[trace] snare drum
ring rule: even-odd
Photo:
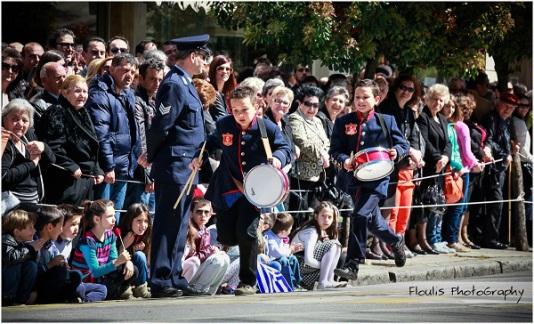
[[[354,176],[361,181],[373,181],[381,179],[392,173],[394,169],[394,162],[390,158],[388,150],[380,147],[374,147],[359,151],[355,156],[353,162],[356,166],[354,173]]]
[[[285,200],[289,192],[289,181],[287,175],[282,171],[269,164],[262,164],[251,169],[246,175],[243,182],[244,194],[247,199],[254,205],[261,208],[272,208]]]

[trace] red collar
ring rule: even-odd
[[[371,120],[374,117],[375,111],[373,108],[368,114],[366,118],[364,116],[361,112],[357,111],[356,114],[359,121],[363,121],[363,120],[367,121]]]

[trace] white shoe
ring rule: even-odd
[[[438,243],[431,245],[431,248],[441,254],[449,254],[450,252],[448,248],[446,248]]]
[[[456,253],[456,250],[451,248],[448,246],[448,242],[440,242],[440,243],[444,248],[445,249],[449,251],[449,253]]]

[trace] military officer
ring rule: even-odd
[[[207,147],[209,151],[217,149],[222,149],[221,163],[211,180],[205,197],[211,201],[217,209],[217,224],[218,240],[225,245],[239,245],[240,255],[240,283],[236,291],[236,295],[247,295],[256,293],[257,239],[257,231],[260,214],[260,209],[251,204],[243,194],[243,184],[244,174],[250,171],[253,167],[267,162],[266,152],[262,143],[257,109],[254,104],[256,92],[252,88],[246,87],[238,87],[232,94],[231,101],[232,115],[221,118],[217,121],[215,132],[209,136]],[[272,152],[273,160],[272,165],[278,169],[290,162],[290,147],[278,127],[268,119],[262,119],[266,130]],[[264,190],[272,190],[271,187]]]
[[[193,158],[198,155],[201,145],[205,141],[204,128],[204,119],[202,105],[197,92],[192,82],[192,76],[201,73],[204,65],[210,60],[211,52],[207,45],[210,35],[201,35],[172,39],[177,48],[177,61],[161,84],[156,96],[156,113],[147,136],[147,161],[152,164],[151,175],[155,181],[156,209],[152,237],[151,260],[151,275],[150,284],[153,297],[174,297],[182,295],[196,295],[200,293],[189,287],[187,281],[182,276],[182,258],[187,236],[190,206],[192,197],[185,194],[175,210],[173,206],[191,173],[190,164]],[[199,177],[195,178],[193,184],[197,183]]]

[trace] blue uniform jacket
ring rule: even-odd
[[[232,177],[239,182],[243,182],[244,174],[256,166],[267,162],[267,158],[263,145],[257,119],[253,120],[249,129],[242,131],[240,126],[236,122],[233,116],[226,116],[219,119],[216,124],[216,131],[209,136],[207,146],[208,150],[222,149],[221,163],[215,172],[205,195],[217,208],[224,210],[229,209],[238,198],[242,195]],[[267,133],[273,156],[280,160],[282,167],[289,163],[291,150],[289,145],[282,134],[279,128],[269,120],[264,119]]]
[[[93,122],[96,134],[99,141],[99,161],[101,169],[106,172],[114,170],[117,177],[125,178],[128,174],[131,178],[137,166],[137,158],[141,152],[141,147],[138,127],[134,120],[135,100],[134,92],[130,89],[123,89],[120,94],[116,94],[114,88],[114,79],[108,74],[105,75],[91,83],[89,91],[89,96],[85,106]]]
[[[360,121],[355,111],[346,115],[336,119],[333,130],[331,140],[330,154],[334,160],[342,166],[345,160],[350,157],[351,152],[355,154],[364,149],[375,147],[390,148],[390,142],[384,133],[380,125],[378,118],[374,112],[369,113],[367,120]],[[374,190],[377,193],[385,197],[387,193],[389,181],[389,176],[379,180],[367,182],[363,182],[356,179],[352,173],[342,169],[340,175],[347,183],[347,187],[342,189],[347,190],[351,194],[355,193],[358,187],[363,187]],[[400,131],[393,117],[388,115],[382,115],[384,119],[385,125],[389,130],[393,147],[397,152],[397,161],[405,157],[409,151],[409,144]]]
[[[153,163],[151,174],[157,183],[180,184],[185,184],[191,172],[188,166],[193,158],[198,155],[201,144],[205,141],[204,128],[204,121],[202,105],[197,92],[192,83],[189,75],[180,66],[174,66],[162,82],[156,96],[156,108],[155,115],[152,121],[152,125],[147,135],[147,141],[148,161]]]

